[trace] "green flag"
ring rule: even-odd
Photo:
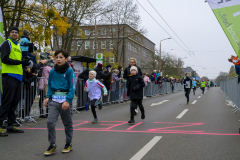
[[[1,6],[0,9],[0,47],[1,45],[2,44],[4,40],[3,29],[3,20]],[[1,77],[2,72],[2,65],[1,58],[0,59],[0,74]],[[0,76],[0,87],[2,93],[2,82],[1,84],[2,80],[2,76],[1,78]],[[0,51],[0,55],[1,57],[1,52]]]
[[[221,26],[229,40],[238,57],[240,58],[240,0],[207,0],[208,3],[212,9]]]

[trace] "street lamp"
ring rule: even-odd
[[[95,56],[97,52],[97,27],[96,22],[97,24],[96,19],[99,15],[100,15],[111,12],[112,11],[114,10],[107,10],[103,12],[98,14],[98,15],[95,16]]]
[[[172,39],[170,38],[165,38],[167,39],[160,40],[160,59],[161,57],[161,42],[165,40]]]

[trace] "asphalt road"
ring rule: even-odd
[[[146,113],[146,119],[142,121],[139,113],[135,118],[136,125],[131,125],[127,124],[130,115],[129,102],[122,104],[110,106],[106,106],[103,110],[97,111],[99,123],[92,124],[93,117],[91,112],[83,111],[79,114],[74,114],[74,122],[73,151],[67,154],[62,154],[61,151],[65,144],[65,134],[60,120],[57,125],[57,151],[53,156],[45,157],[43,154],[49,145],[47,139],[46,120],[38,119],[38,123],[28,123],[21,126],[25,130],[25,134],[12,134],[7,137],[0,138],[0,142],[1,146],[0,153],[1,160],[36,160],[40,159],[77,160],[135,160],[139,159],[146,160],[240,160],[240,137],[238,133],[239,125],[239,112],[232,114],[231,110],[234,109],[228,107],[219,88],[212,88],[202,96],[199,88],[195,95],[190,94],[190,104],[186,106],[186,99],[183,91],[152,98],[145,99],[143,103]]]

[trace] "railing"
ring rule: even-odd
[[[238,83],[238,78],[236,77],[234,78],[228,79],[224,81],[220,82],[220,86],[221,90],[224,95],[225,98],[227,102],[227,104],[229,107],[233,107],[235,108],[231,111],[234,113],[235,113],[240,110],[240,97],[239,99],[240,91],[240,85]]]
[[[22,84],[21,89],[21,99],[15,112],[17,119],[21,121],[29,121],[29,117],[32,121],[37,122],[34,118],[41,116],[48,115],[48,108],[44,106],[44,100],[45,100],[48,87],[47,84],[47,78],[40,77],[35,81],[30,84]],[[143,92],[144,97],[151,97],[158,96],[164,94],[169,94],[169,93],[183,90],[183,85],[179,83],[170,84],[170,82],[164,82],[160,84],[156,84],[154,83],[148,82],[146,86],[144,87]],[[111,84],[117,86],[112,86],[108,92],[108,96],[102,96],[101,100],[103,105],[118,103],[122,103],[130,99],[127,95],[127,90],[126,83],[118,82],[114,82],[117,84]],[[89,105],[88,93],[84,91],[85,83],[84,79],[76,79],[76,89],[75,96],[72,103],[74,112],[75,110],[78,114],[81,109],[85,109],[86,101]]]

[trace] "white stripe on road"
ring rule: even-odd
[[[177,119],[181,119],[184,115],[189,109],[186,109],[175,118]]]
[[[196,100],[195,100],[191,103],[194,104],[198,101]]]
[[[200,98],[201,98],[201,96],[197,97]]]
[[[166,100],[156,103],[152,103],[151,106],[154,106],[162,104],[169,101],[170,100]]]
[[[148,143],[138,152],[129,160],[141,160],[147,153],[148,152],[149,152],[154,145],[163,137],[161,136],[156,136]]]

